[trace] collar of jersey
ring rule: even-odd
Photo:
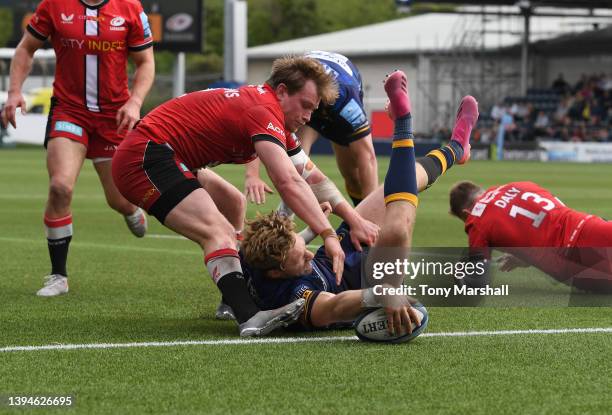
[[[100,4],[93,6],[88,4],[83,0],[79,0],[84,6],[90,9],[98,9],[102,7],[110,1],[108,0],[103,0]]]
[[[277,97],[273,88],[266,82],[263,85],[264,89],[271,93],[276,99],[278,102],[278,97]]]

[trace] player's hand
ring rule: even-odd
[[[331,204],[328,202],[319,203],[322,210],[326,217],[329,217],[333,210]]]
[[[25,99],[21,93],[9,93],[8,98],[3,108],[1,117],[2,127],[7,128],[9,122],[16,129],[16,109],[20,107],[22,115],[26,115],[26,103]]]
[[[130,99],[119,109],[116,116],[117,127],[117,132],[122,136],[124,132],[126,133],[132,130],[140,118],[140,105],[134,101]]]
[[[247,176],[245,179],[245,195],[250,202],[253,203],[260,204],[265,203],[266,199],[265,193],[274,194],[273,190],[262,180],[258,177],[252,176]]]
[[[513,255],[506,253],[501,256],[496,260],[499,270],[506,272],[509,272],[517,268],[529,267],[529,264],[526,263]]]
[[[388,323],[388,333],[391,335],[400,335],[403,333],[411,334],[413,330],[412,327],[412,322],[416,323],[417,327],[421,324],[421,320],[411,305],[409,304],[395,307],[390,306],[385,307]]]
[[[332,260],[333,267],[333,271],[336,276],[336,282],[338,285],[341,283],[344,265],[345,254],[341,247],[340,243],[337,237],[333,236],[325,238],[324,243],[326,255]]]
[[[362,243],[368,246],[373,246],[377,240],[380,229],[380,227],[374,223],[367,220],[358,215],[357,215],[355,220],[354,220],[349,223],[350,229],[350,237],[354,247],[357,251],[362,252]]]

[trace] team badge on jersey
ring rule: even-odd
[[[65,13],[61,13],[61,17],[63,25],[64,24],[72,24],[74,20],[74,14],[66,15]]]
[[[125,22],[124,18],[120,16],[118,16],[113,18],[110,22],[110,30],[117,31],[125,31],[126,27],[124,26]]]

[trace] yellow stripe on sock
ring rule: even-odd
[[[447,169],[447,162],[445,157],[443,153],[439,150],[434,150],[427,154],[428,156],[430,155],[436,157],[440,162],[442,166],[442,174],[444,174]]]
[[[456,162],[457,160],[456,154],[452,147],[450,145],[446,145],[445,148],[447,148],[451,153],[453,157],[453,162]]]
[[[401,193],[394,193],[389,195],[385,197],[385,204],[400,200],[406,201],[410,203],[416,207],[418,207],[418,196],[411,193],[403,192],[399,192]]]
[[[392,143],[392,148],[405,147],[414,147],[414,144],[412,139],[402,139],[398,140],[394,140]]]

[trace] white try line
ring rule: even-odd
[[[77,344],[57,344],[33,346],[12,346],[0,348],[0,353],[24,351],[67,350],[90,349],[148,348],[155,347],[200,346],[239,345],[266,344],[308,343],[317,342],[333,342],[358,341],[357,336],[328,336],[326,337],[289,337],[242,339],[203,340],[160,342],[105,343]],[[612,328],[579,328],[557,329],[512,330],[490,331],[444,332],[424,333],[419,337],[460,337],[493,336],[532,335],[541,335],[587,333],[612,333]]]
[[[160,248],[146,247],[135,245],[126,245],[108,244],[80,241],[70,243],[72,248],[103,249],[115,251],[127,251],[144,252],[165,254],[188,255],[201,255],[201,251],[194,248],[193,250],[183,250]],[[47,244],[44,235],[40,238],[33,239],[29,238],[22,238],[6,237],[0,236],[0,241],[37,245]]]

